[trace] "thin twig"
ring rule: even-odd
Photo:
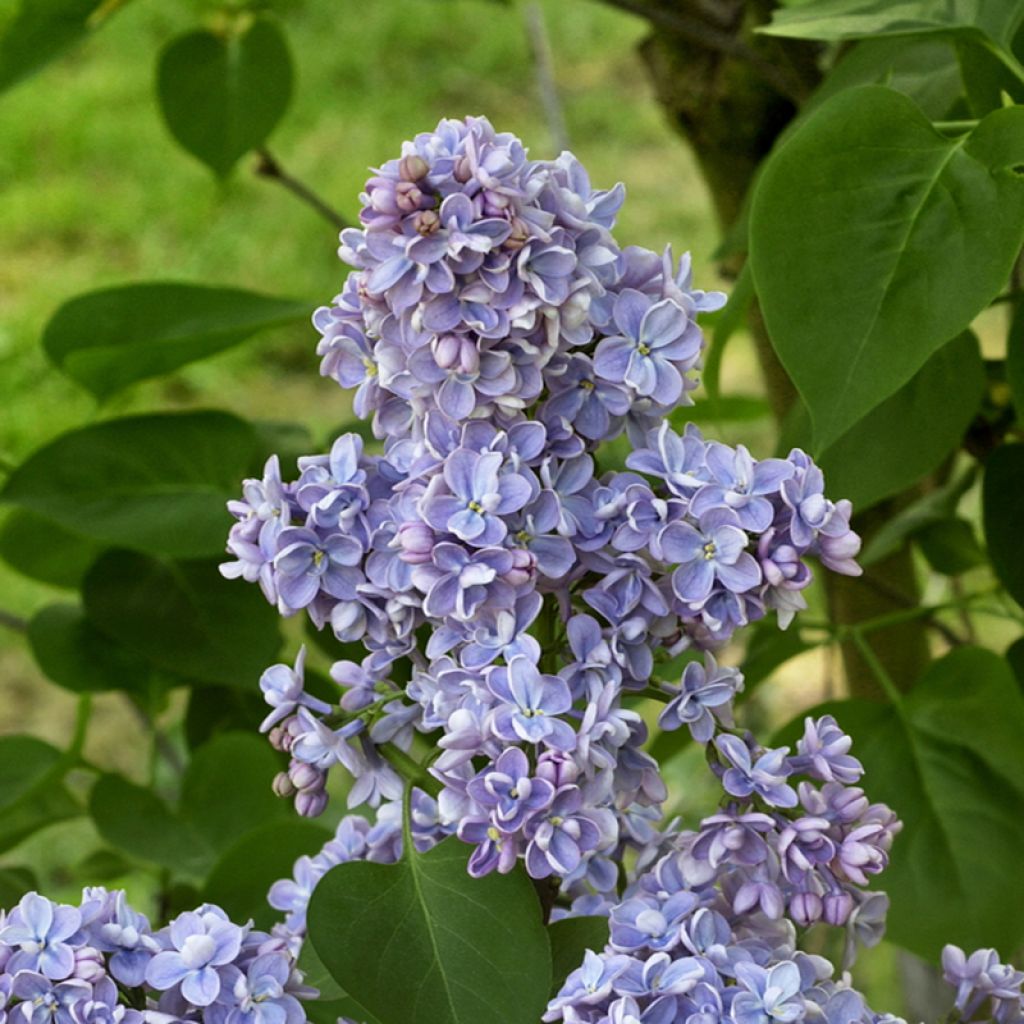
[[[529,2],[523,9],[523,17],[534,65],[538,92],[545,112],[549,133],[557,151],[569,149],[570,143],[562,106],[555,78],[553,54],[542,8],[538,2]]]
[[[27,620],[14,614],[0,609],[0,626],[3,626],[12,631],[22,633],[26,633],[29,625]]]
[[[329,222],[339,231],[352,226],[345,217],[303,183],[286,172],[277,159],[266,149],[261,148],[256,151],[258,162],[254,171],[261,176],[277,182],[317,212],[321,217]]]
[[[603,0],[609,5],[644,18],[653,24],[700,45],[707,49],[744,61],[778,92],[798,103],[803,101],[809,93],[805,83],[765,58],[752,48],[729,32],[711,25],[699,19],[682,13],[657,6],[643,0]]]

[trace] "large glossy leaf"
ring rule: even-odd
[[[282,820],[290,815],[289,805],[274,794],[271,787],[274,777],[284,766],[267,741],[258,735],[235,732],[217,736],[194,752],[183,781],[181,800],[181,815],[191,823],[213,849],[220,851],[228,849],[256,825]]]
[[[256,588],[221,578],[214,562],[166,562],[125,550],[106,553],[90,570],[82,587],[85,613],[99,629],[158,668],[192,680],[230,686],[253,687],[264,669],[275,661],[281,641],[278,616]]]
[[[394,866],[355,861],[333,868],[317,885],[308,913],[309,935],[316,952],[340,986],[385,1024],[477,1024],[482,1020],[509,1024],[536,1024],[547,1002],[551,978],[550,949],[533,886],[521,871],[474,880],[466,872],[469,848],[453,837],[425,854],[414,854]]]
[[[128,1],[114,2],[110,0],[21,0],[16,14],[0,30],[0,91],[8,88],[37,71],[80,40],[105,19],[105,14],[123,6]]]
[[[172,871],[194,876],[201,875],[213,860],[213,851],[198,831],[169,807],[152,790],[138,786],[117,775],[110,774],[100,777],[90,795],[89,811],[103,840],[118,850],[134,858],[153,863]]]
[[[181,283],[158,282],[134,284],[101,290],[75,297],[60,306],[45,328],[42,344],[48,355],[58,367],[102,400],[140,380],[164,374],[233,346],[266,328],[308,320],[308,305],[237,289]]]
[[[0,737],[0,852],[8,850],[39,829],[79,814],[80,809],[63,784],[62,779],[69,766],[62,751],[34,737],[17,735]]]
[[[1015,877],[1024,840],[1024,705],[1019,686],[1005,660],[984,649],[963,647],[934,663],[905,699],[902,708],[860,700],[833,702],[808,713],[831,713],[854,738],[854,751],[867,769],[863,784],[870,798],[890,804],[905,824],[893,847],[891,864],[879,881],[892,900],[886,937],[926,957],[935,959],[946,941],[971,949],[982,946],[1015,949],[1024,937],[1024,888],[1007,882]]]
[[[823,451],[911,378],[940,347],[963,330],[1004,286],[1024,237],[1024,109],[1010,108],[990,114],[968,135],[951,138],[937,132],[913,101],[888,87],[868,86],[845,91],[822,105],[769,160],[754,198],[751,216],[751,258],[754,277],[772,342],[810,410],[817,452]]]
[[[984,367],[976,339],[967,332],[937,351],[907,384],[869,412],[833,444],[818,454],[817,460],[824,471],[828,493],[834,498],[848,498],[859,511],[903,490],[936,469],[951,452],[956,450],[978,407],[985,384]],[[811,431],[806,407],[795,407],[783,432],[783,448],[811,446]]]
[[[809,3],[776,9],[770,24],[761,30],[766,33],[794,38],[835,40],[904,35],[963,33],[982,34],[1008,48],[1024,16],[1024,8],[1015,0],[813,0]]]
[[[203,892],[203,899],[223,907],[234,920],[253,920],[257,928],[268,929],[281,919],[281,912],[270,907],[266,900],[269,889],[276,880],[292,877],[295,861],[302,855],[316,855],[331,835],[323,827],[307,820],[279,821],[259,824],[254,820],[248,824],[257,826],[239,838],[223,852],[207,878]]]
[[[938,467],[949,453],[957,449],[980,404],[985,385],[984,366],[976,338],[967,332],[938,350],[905,385],[869,412],[833,444],[819,454],[818,461],[824,471],[830,494],[851,499],[856,509],[863,509],[910,486]]]
[[[157,88],[161,109],[169,130],[181,145],[220,176],[226,176],[241,156],[264,143],[288,107],[293,85],[293,70],[286,41],[276,23],[260,17],[239,34],[221,35],[205,30],[196,30],[172,40],[160,55]]]
[[[121,646],[101,632],[87,619],[78,604],[59,603],[45,606],[33,616],[29,624],[28,639],[36,662],[50,680],[73,692],[96,692],[119,690],[142,696],[148,694],[152,681],[152,669],[145,659]]]
[[[23,509],[13,508],[6,515],[0,528],[0,556],[7,564],[26,577],[63,588],[77,589],[90,565],[102,551],[102,545],[75,534],[42,517]]]
[[[221,553],[230,521],[224,504],[239,493],[240,481],[253,467],[259,447],[255,432],[247,423],[227,413],[211,412],[149,414],[112,420],[70,431],[33,453],[9,478],[0,498],[53,520],[70,531],[99,542],[178,557],[198,557]]]
[[[1019,604],[1024,604],[1024,538],[1021,531],[1024,526],[1024,445],[1015,444],[1001,446],[990,457],[986,464],[983,485],[983,516],[985,537],[992,565],[1001,583]]]

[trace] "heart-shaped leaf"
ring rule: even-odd
[[[194,30],[171,41],[161,54],[158,67],[157,93],[164,119],[172,135],[188,151],[222,177],[227,175],[241,156],[264,143],[288,107],[293,85],[293,70],[287,43],[276,23],[260,17],[238,34],[221,35],[205,30]]]
[[[528,878],[520,871],[474,879],[467,874],[469,847],[452,837],[425,854],[414,853],[395,865],[351,861],[334,868],[317,884],[308,913],[309,935],[316,952],[337,983],[385,1024],[479,1024],[482,1020],[509,1024],[536,1024],[547,1003],[551,979],[550,950],[536,894]]]
[[[758,185],[751,212],[751,264],[772,343],[810,410],[817,453],[826,450],[864,416],[911,379],[933,353],[966,328],[1004,286],[1024,238],[1024,108],[1007,108],[988,115],[971,134],[952,138],[937,132],[913,101],[888,87],[868,86],[843,92],[823,104],[770,159]]]

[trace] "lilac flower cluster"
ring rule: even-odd
[[[86,888],[79,906],[57,904],[32,891],[8,913],[0,911],[0,1020],[30,1024],[140,1024],[154,1020],[197,1022],[204,1024],[303,1024],[307,1018],[300,1001],[315,997],[316,991],[305,986],[294,955],[282,938],[232,923],[221,908],[208,904],[178,916],[165,928],[153,932],[146,917],[129,906],[123,891]]]
[[[356,433],[340,436],[327,455],[300,459],[298,480],[284,482],[275,458],[236,502],[225,574],[257,582],[285,616],[305,610],[315,625],[368,650],[361,662],[339,661],[330,670],[341,696],[329,701],[306,692],[302,662],[271,667],[260,682],[272,711],[263,726],[293,761],[276,785],[306,815],[323,811],[329,768],[340,763],[355,780],[349,806],[395,800],[402,794],[404,757],[417,731],[435,737],[439,820],[475,847],[471,872],[507,871],[522,857],[530,874],[610,892],[625,849],[645,844],[665,793],[655,762],[641,749],[648,735],[642,720],[622,699],[649,686],[656,654],[718,648],[740,627],[775,609],[783,627],[802,606],[811,555],[836,572],[858,573],[849,504],[825,498],[821,473],[803,452],[757,462],[746,450],[705,441],[695,427],[676,433],[666,417],[688,398],[703,346],[696,315],[719,306],[724,297],[692,289],[689,262],[615,243],[611,230],[624,190],[594,191],[575,157],[530,162],[519,141],[472,117],[418,137],[369,180],[359,229],[342,232],[341,256],[356,268],[332,306],[316,311],[324,372],[356,390],[356,413],[371,418],[383,451],[371,454]],[[723,684],[677,703],[678,718],[708,736],[709,714],[726,722],[732,690]],[[595,450],[626,430],[636,447],[622,471],[597,472]]]
[[[954,1009],[961,1021],[981,1020],[992,1021],[996,1024],[1019,1024],[1024,1018],[1024,973],[1011,965],[1002,963],[997,952],[992,949],[979,949],[968,956],[958,947],[947,944],[942,953],[943,978],[956,989]]]
[[[857,941],[871,946],[881,938],[887,901],[884,894],[865,890],[870,877],[884,869],[898,823],[888,807],[871,805],[857,786],[862,766],[849,752],[850,740],[829,716],[808,720],[794,755],[785,748],[764,751],[748,737],[722,730],[708,748],[709,760],[727,795],[720,811],[702,821],[697,831],[669,831],[648,847],[640,861],[641,870],[616,902],[601,905],[593,899],[578,900],[564,915],[607,913],[611,938],[604,952],[589,951],[582,966],[570,975],[543,1018],[582,1024],[658,1024],[691,1019],[751,1024],[821,1018],[832,1024],[879,1021],[855,991],[832,978],[835,969],[828,961],[797,951],[796,928],[821,920],[848,929],[846,965],[852,963]],[[684,688],[662,715],[679,717],[677,703],[695,690]],[[691,730],[706,732],[704,714],[691,717]],[[707,687],[723,685],[713,667]]]

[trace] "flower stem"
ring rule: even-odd
[[[318,213],[322,218],[330,223],[339,231],[352,226],[349,221],[306,185],[286,172],[277,159],[265,147],[256,151],[259,161],[254,169],[258,175],[277,182]]]
[[[418,787],[435,798],[441,790],[441,784],[424,769],[422,765],[404,751],[392,743],[385,743],[378,748],[379,752],[398,773],[409,783]]]

